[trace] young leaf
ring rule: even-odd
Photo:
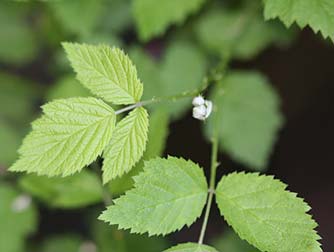
[[[163,252],[219,252],[214,248],[206,245],[195,243],[183,243],[185,244],[180,244],[166,250]]]
[[[1,230],[0,235],[0,251],[7,252],[11,252],[24,251],[24,242],[28,235],[34,232],[37,226],[37,212],[35,207],[31,202],[31,198],[25,195],[21,195],[15,190],[9,186],[4,184],[0,184],[0,220],[2,232]]]
[[[279,110],[279,98],[275,91],[270,85],[265,77],[255,72],[238,72],[232,72],[225,78],[223,83],[212,92],[211,97],[216,108],[217,123],[219,123],[219,136],[221,147],[235,159],[247,165],[252,169],[261,170],[265,168],[272,148],[275,142],[277,133],[281,126],[283,121],[282,116]],[[212,116],[206,126],[209,128],[214,120]]]
[[[104,159],[102,170],[103,170],[103,183],[107,183],[112,179],[122,175],[130,171],[133,166],[139,161],[142,156],[146,146],[148,126],[148,116],[147,111],[143,107],[139,107],[130,112],[128,116],[118,123],[115,129],[114,135],[106,149],[103,155]]]
[[[318,252],[322,251],[318,242],[320,238],[314,229],[317,225],[310,215],[305,213],[311,209],[302,199],[297,197],[295,193],[292,193],[286,190],[287,185],[275,179],[271,176],[260,175],[257,173],[233,173],[222,178],[217,187],[216,192],[216,199],[221,213],[229,224],[231,225],[241,238],[246,240],[251,244],[263,251],[274,252],[288,251],[299,252]]]
[[[206,0],[185,0],[181,1],[175,0],[162,0],[158,1],[152,0],[134,0],[133,7],[134,16],[139,34],[140,38],[144,41],[146,41],[156,36],[163,34],[170,24],[179,24],[183,23],[187,16],[198,11],[202,5]]]
[[[63,208],[78,208],[87,206],[102,201],[102,190],[99,178],[92,172],[84,170],[81,172],[64,178],[62,177],[56,177],[50,178],[43,176],[38,176],[34,174],[29,174],[20,178],[19,183],[22,189],[32,195],[42,200],[52,207]]]
[[[60,175],[66,176],[81,170],[85,166],[94,161],[102,152],[105,147],[110,141],[113,129],[115,125],[115,114],[112,108],[99,99],[91,98],[72,98],[68,99],[60,99],[42,106],[44,114],[41,118],[32,123],[32,127],[33,131],[24,139],[23,144],[19,150],[20,156],[19,160],[10,167],[10,171],[21,171],[34,172],[43,175],[53,176]]]
[[[84,44],[68,43],[64,42],[63,45],[72,66],[77,74],[77,79],[94,94],[106,100],[115,104],[130,104],[138,102],[142,96],[143,86],[137,76],[137,70],[127,55],[121,50],[115,47],[111,49],[110,47],[103,45],[95,46]]]
[[[199,217],[206,202],[208,188],[203,171],[200,167],[191,161],[180,159],[173,157],[166,159],[158,158],[145,162],[144,171],[134,178],[135,182],[135,188],[129,191],[124,195],[114,201],[115,204],[109,207],[99,218],[111,224],[118,224],[120,229],[130,229],[134,233],[143,233],[148,232],[149,235],[165,235],[180,229],[185,225],[189,226]]]
[[[310,0],[264,0],[265,9],[264,10],[264,15],[266,19],[280,18],[283,23],[288,27],[295,22],[302,28],[308,25],[312,28],[315,33],[319,31],[321,32],[324,38],[330,37],[334,42],[334,1],[330,0],[316,0],[318,1]]]

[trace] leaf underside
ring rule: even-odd
[[[302,199],[297,197],[295,193],[292,193],[286,190],[287,185],[275,179],[271,176],[260,175],[257,173],[233,173],[222,178],[217,187],[216,192],[216,200],[221,213],[228,222],[243,240],[244,239],[262,251],[275,252],[318,252],[322,251],[318,242],[320,238],[314,229],[317,225],[310,215],[305,213],[311,209]]]
[[[10,167],[10,171],[25,171],[29,173],[33,172],[42,175],[53,176],[60,175],[67,176],[79,171],[87,165],[94,161],[102,152],[105,147],[110,141],[115,123],[115,114],[112,108],[102,101],[95,98],[72,98],[68,99],[61,99],[48,103],[42,107],[44,115],[32,123],[32,131],[24,140],[22,145],[19,150],[20,159]]]
[[[149,235],[165,235],[180,229],[185,225],[190,226],[200,215],[206,202],[207,194],[207,185],[203,171],[199,166],[192,162],[172,157],[166,159],[158,158],[145,162],[144,171],[134,178],[135,182],[135,187],[124,195],[114,201],[115,204],[110,207],[98,218],[111,224],[118,224],[120,229],[131,229],[131,233],[143,233],[148,232]]]

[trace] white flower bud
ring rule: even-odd
[[[192,104],[194,105],[193,110],[193,117],[196,119],[200,120],[204,120],[209,117],[210,113],[211,115],[213,105],[211,101],[205,100],[204,99],[202,96],[198,96],[193,99]]]
[[[194,97],[192,102],[193,106],[199,106],[204,105],[205,101],[203,97],[200,95],[196,97]]]

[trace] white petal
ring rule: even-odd
[[[203,97],[200,95],[196,97],[194,97],[192,102],[193,106],[199,106],[204,105],[205,101]]]
[[[206,113],[205,118],[208,118],[210,115],[211,114],[213,105],[211,101],[207,100],[205,101],[206,109]]]

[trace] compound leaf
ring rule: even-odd
[[[190,226],[200,215],[205,204],[207,196],[207,185],[203,171],[200,167],[191,161],[180,159],[173,157],[166,159],[158,158],[145,162],[144,171],[134,178],[135,182],[135,187],[124,195],[114,201],[115,204],[109,207],[99,218],[111,224],[118,224],[120,229],[130,229],[134,233],[143,233],[148,232],[149,235],[164,235],[180,229],[185,225]]]
[[[219,123],[219,138],[221,147],[236,160],[247,165],[252,169],[259,170],[265,169],[278,132],[283,122],[283,119],[279,109],[279,98],[275,91],[270,85],[265,77],[255,72],[246,72],[238,71],[232,72],[226,76],[223,83],[212,92],[211,98],[216,106],[217,123]],[[209,123],[206,125],[210,128],[213,119],[209,118]]]
[[[103,45],[96,46],[84,44],[70,43],[65,42],[63,45],[72,66],[77,74],[77,79],[94,94],[106,100],[115,104],[131,104],[139,101],[143,92],[143,86],[137,75],[137,70],[127,55],[121,50],[117,48],[113,48]]]
[[[59,175],[67,176],[81,170],[85,166],[94,161],[102,152],[105,147],[110,141],[113,129],[115,125],[115,114],[112,108],[102,101],[95,98],[72,98],[68,99],[59,99],[42,106],[44,114],[41,118],[36,120],[32,125],[33,130],[24,140],[19,152],[20,156],[19,160],[10,167],[10,171],[21,171],[34,172],[40,175],[54,176]]]
[[[334,42],[334,1],[330,0],[268,0],[264,0],[265,9],[264,10],[264,15],[266,19],[278,18],[288,27],[295,22],[302,28],[308,25],[317,33],[319,31],[321,32],[324,38],[330,37]]]
[[[139,35],[142,40],[146,41],[158,35],[163,34],[170,24],[179,24],[183,23],[187,16],[198,11],[202,5],[206,0],[185,0],[181,1],[175,0],[162,0],[158,1],[152,0],[135,0],[133,4],[133,8],[134,16]]]
[[[287,185],[275,179],[271,176],[260,175],[257,173],[233,173],[222,178],[217,187],[216,192],[216,199],[221,213],[242,239],[244,239],[262,251],[275,252],[318,252],[322,251],[318,242],[320,238],[314,229],[317,225],[310,215],[305,213],[311,209],[302,199],[297,197],[295,193],[292,193],[286,190]]]
[[[195,243],[183,243],[185,244],[180,244],[166,250],[163,252],[219,252],[214,248],[206,245]]]
[[[103,171],[103,182],[106,183],[112,179],[122,175],[130,171],[133,166],[139,161],[143,154],[146,146],[148,126],[149,124],[147,111],[143,107],[139,107],[130,112],[123,120],[118,123],[115,129],[114,136],[104,152],[104,160],[102,169]]]

